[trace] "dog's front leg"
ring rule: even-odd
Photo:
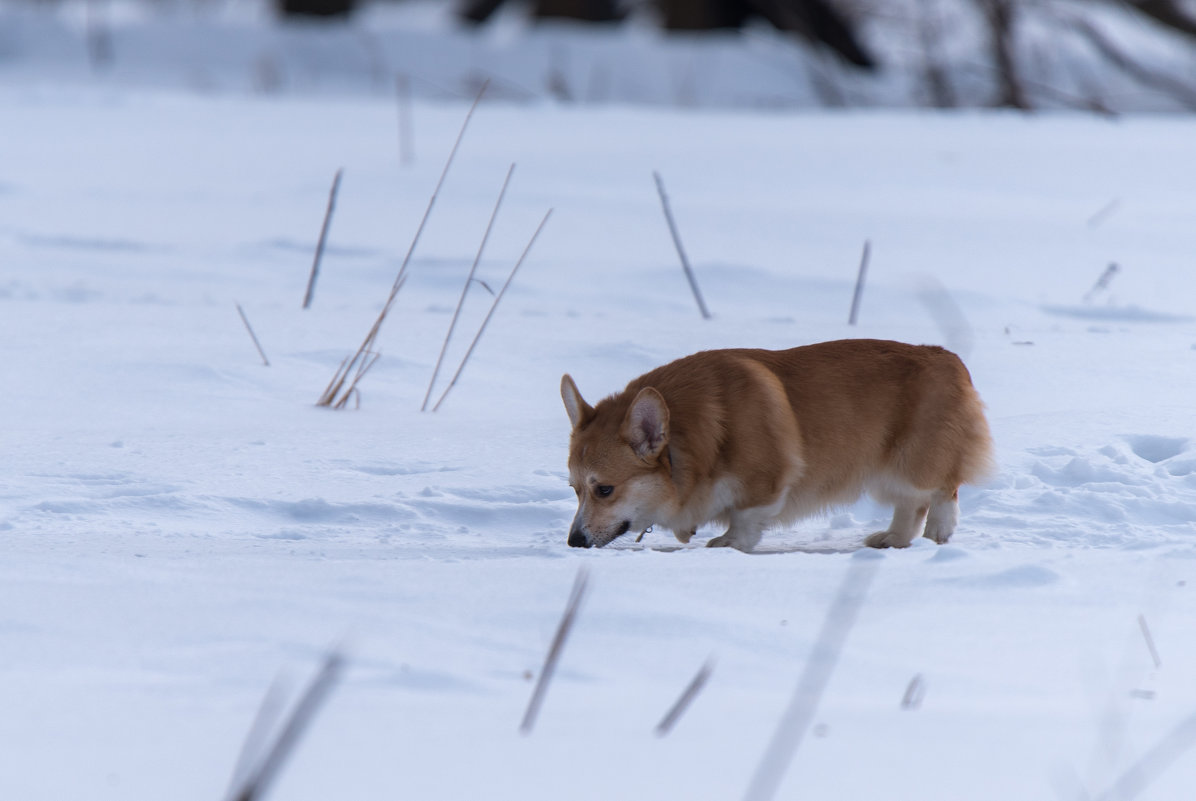
[[[731,547],[744,552],[751,552],[760,541],[766,524],[767,516],[757,509],[735,510],[730,513],[730,524],[725,534],[712,539],[707,543],[707,547]]]

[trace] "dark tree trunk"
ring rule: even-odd
[[[285,16],[294,17],[342,18],[349,16],[355,7],[355,0],[275,0],[276,6],[280,13]]]
[[[470,0],[461,10],[459,14],[462,19],[469,22],[480,24],[486,22],[493,13],[503,4],[504,0]]]
[[[656,4],[662,15],[662,25],[669,30],[697,30],[738,29],[743,26],[749,15],[748,4],[739,0],[657,0]]]
[[[1015,31],[1017,12],[1017,0],[978,0],[988,21],[990,32],[990,41],[999,84],[999,91],[996,106],[1027,110],[1031,108],[1023,86],[1018,68],[1015,50]]]
[[[548,18],[571,19],[592,22],[613,22],[622,20],[622,15],[619,11],[614,0],[537,0],[534,13],[537,18]]]
[[[826,46],[854,65],[867,69],[876,67],[876,62],[859,41],[849,21],[840,14],[829,0],[748,0],[749,4],[778,29],[792,31],[803,36],[812,42]]]
[[[1123,0],[1127,5],[1166,26],[1189,36],[1196,36],[1196,18],[1190,14],[1176,0]]]

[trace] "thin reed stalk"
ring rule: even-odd
[[[588,586],[588,571],[583,567],[578,572],[565,610],[542,667],[520,727],[520,732],[525,735],[530,734],[533,728],[549,684],[551,680],[565,643],[575,620]]]
[[[303,304],[303,309],[309,308],[312,300],[328,232],[335,207],[336,199],[343,173],[343,168],[339,168],[335,174],[329,196],[325,214],[317,243]]]
[[[265,366],[269,367],[270,363],[250,323],[241,305],[237,302],[236,307],[241,319],[255,346]]]
[[[859,267],[850,310],[848,324],[854,326],[857,322],[859,309],[862,298],[866,277],[870,259],[870,240],[866,240],[864,246]]]
[[[672,214],[662,179],[659,173],[654,171],[653,174],[665,217],[677,252],[690,287],[703,319],[711,319],[711,315],[704,301],[695,276],[683,247],[677,227]]]
[[[439,399],[433,408],[433,412],[437,412],[451,390],[456,384],[469,359],[476,347],[489,322],[519,269],[551,215],[553,210],[549,209],[534,232],[529,242],[512,269],[506,281],[496,296],[455,373]]]
[[[237,790],[229,796],[230,801],[255,801],[263,797],[281,770],[284,763],[328,696],[343,670],[345,660],[340,650],[332,650],[327,655],[321,667],[295,706],[290,716],[282,726],[270,747],[265,749],[253,768],[247,772],[243,782]],[[257,721],[255,727],[263,726],[263,722]]]
[[[478,249],[468,274],[439,354],[425,397],[421,406],[421,411],[426,411],[430,397],[439,374],[450,341],[460,316],[466,297],[474,279],[478,267],[511,178],[516,165],[512,163],[507,173]]]
[[[357,382],[373,362],[363,367],[368,354],[373,355],[376,362],[377,355],[374,349],[374,344],[382,325],[406,279],[411,259],[461,143],[467,127],[489,84],[487,80],[481,87],[463,122],[441,174],[401,265],[386,302],[356,353],[342,364],[317,402],[317,406],[337,408],[344,408]],[[353,370],[357,370],[357,376],[346,389],[345,382]]]

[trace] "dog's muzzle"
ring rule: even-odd
[[[594,543],[591,539],[589,535],[585,533],[581,526],[574,526],[571,530],[567,541],[569,546],[589,548],[594,547]],[[626,533],[631,527],[630,521],[624,521],[616,533],[607,539],[601,539],[597,542],[598,547],[602,547]]]

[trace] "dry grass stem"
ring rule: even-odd
[[[1161,668],[1162,662],[1156,647],[1155,642],[1144,615],[1139,614],[1138,619],[1139,626],[1153,662],[1156,669]]]
[[[1191,715],[1180,723],[1117,779],[1105,792],[1094,797],[1093,801],[1131,801],[1138,796],[1154,781],[1169,768],[1186,752],[1196,745],[1196,715]]]
[[[713,659],[708,659],[698,671],[677,700],[657,725],[654,733],[659,737],[663,737],[668,734],[693,701],[704,686],[712,673],[714,665]]]
[[[791,700],[757,769],[745,796],[745,801],[767,801],[773,798],[792,759],[810,726],[822,695],[834,671],[844,644],[864,601],[880,562],[875,554],[861,553],[852,558],[837,594],[827,611],[823,624]]]
[[[303,304],[304,309],[308,309],[313,298],[315,286],[331,220],[335,207],[336,198],[343,173],[343,167],[336,171],[329,195],[326,211],[317,243]]]
[[[320,669],[296,704],[290,716],[279,731],[272,744],[262,754],[255,767],[246,774],[243,783],[230,797],[230,801],[255,801],[263,797],[280,771],[282,766],[328,696],[343,670],[344,658],[340,651],[332,650],[327,655]]]
[[[904,710],[916,710],[920,708],[925,695],[925,683],[922,674],[916,674],[911,679],[903,696],[900,707]]]
[[[1111,262],[1105,269],[1089,291],[1084,296],[1083,300],[1087,303],[1092,301],[1097,295],[1106,291],[1111,283],[1112,279],[1117,275],[1120,270],[1119,265],[1115,262]]]
[[[1094,228],[1100,225],[1118,209],[1120,205],[1120,198],[1115,198],[1103,206],[1088,218],[1087,223],[1088,227]]]
[[[697,283],[696,277],[691,267],[683,247],[670,207],[662,179],[659,173],[654,171],[653,174],[662,205],[663,210],[672,238],[686,276],[703,319],[711,319],[711,315],[705,303]]]
[[[850,310],[848,323],[853,326],[857,324],[858,314],[870,259],[870,240],[866,240],[864,246],[859,267]]]
[[[474,278],[495,221],[503,200],[515,167],[513,162],[507,173],[478,249],[463,287],[435,366],[425,397],[421,406],[421,411],[426,411],[429,400],[441,368],[450,341],[460,316],[467,295]],[[479,282],[493,295],[493,291],[483,282]]]
[[[325,407],[344,408],[348,395],[364,372],[360,367],[370,353],[374,353],[374,344],[383,323],[406,279],[411,259],[461,143],[469,122],[486,91],[490,81],[486,81],[482,85],[463,122],[438,181],[399,269],[386,302],[356,353],[348,361],[343,363],[316,405]],[[348,389],[344,389],[345,378],[356,368],[359,374]]]
[[[397,75],[396,80],[396,98],[398,114],[400,165],[407,166],[414,162],[414,144],[411,84],[409,77],[405,75]]]
[[[252,327],[249,322],[247,317],[240,304],[237,302],[236,307],[241,319],[255,346],[263,362],[264,366],[270,366],[270,363]]]
[[[495,297],[490,308],[450,382],[433,408],[434,412],[438,410],[451,390],[456,384],[469,359],[476,347],[489,322],[519,269],[551,215],[553,210],[549,209],[534,232],[530,240],[511,271],[506,281]]]
[[[226,796],[230,799],[235,798],[248,778],[253,766],[254,759],[264,752],[269,732],[275,727],[282,712],[286,687],[280,676],[271,684],[259,707],[238,757]]]
[[[583,567],[578,572],[564,613],[550,647],[520,726],[520,732],[525,735],[529,734],[534,726],[548,686],[554,673],[566,640],[572,627],[588,586],[588,571]]]

